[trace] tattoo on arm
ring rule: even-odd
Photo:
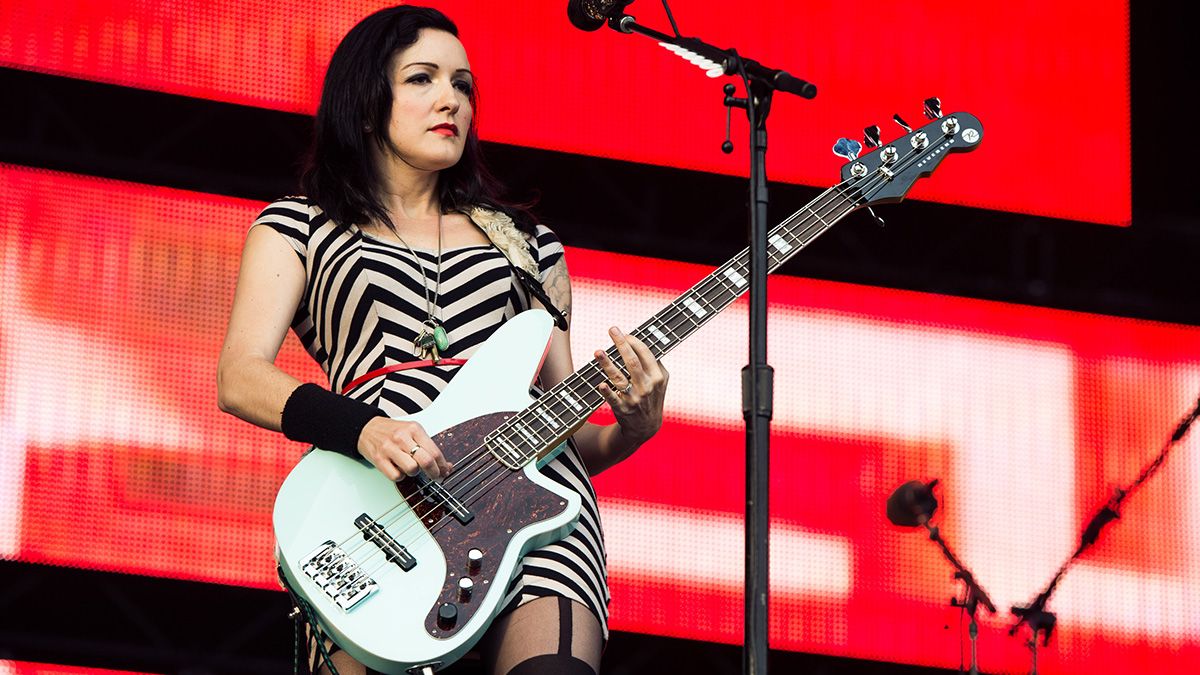
[[[569,325],[572,313],[570,280],[564,256],[560,258],[547,273],[543,286],[550,299],[558,309],[564,312]]]

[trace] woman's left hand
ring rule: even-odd
[[[630,335],[626,335],[615,326],[608,330],[628,374],[628,378],[604,351],[597,351],[595,355],[609,382],[599,384],[599,391],[610,406],[619,425],[622,438],[635,447],[643,443],[656,433],[662,424],[665,393],[669,375],[643,342]]]

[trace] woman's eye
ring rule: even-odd
[[[424,73],[419,73],[421,74],[416,74],[408,78],[405,82],[412,83],[426,83],[430,81],[430,79],[428,75]]]
[[[463,80],[459,80],[454,83],[455,87],[465,94],[470,95],[473,93],[473,86],[470,82]]]

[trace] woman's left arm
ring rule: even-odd
[[[588,422],[575,433],[574,438],[581,456],[591,475],[596,475],[622,461],[658,431],[662,424],[665,393],[669,374],[640,340],[613,327],[608,330],[629,377],[599,349],[594,354],[610,381],[599,386],[599,391],[612,409],[618,424],[598,425]],[[548,389],[574,372],[570,344],[570,332],[554,328],[550,347],[540,373],[542,384]],[[546,274],[543,285],[552,302],[570,318],[571,306],[570,280],[564,258],[560,258]]]

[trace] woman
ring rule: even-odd
[[[540,293],[569,317],[570,285],[561,245],[550,229],[535,225],[526,212],[499,201],[497,185],[483,167],[474,122],[475,84],[455,25],[437,10],[405,6],[378,11],[353,28],[334,53],[325,80],[311,156],[302,181],[307,197],[283,199],[268,206],[247,235],[229,326],[218,369],[220,407],[238,417],[322,448],[362,456],[393,481],[422,472],[436,481],[454,470],[418,423],[395,420],[428,406],[458,370],[440,359],[466,359],[503,322],[525,308],[543,306],[531,294]],[[529,553],[500,614],[478,647],[493,674],[596,673],[607,632],[607,595],[602,537],[589,478],[624,459],[660,428],[667,373],[642,343],[613,327],[610,332],[629,377],[601,351],[595,352],[610,382],[599,387],[618,420],[614,426],[585,425],[574,435],[574,446],[545,467],[542,473],[582,494],[584,507],[578,527],[562,541]],[[329,376],[333,391],[297,380],[273,365],[289,326]],[[573,372],[569,330],[555,329],[539,378],[549,388]],[[365,673],[365,668],[327,641],[339,673]],[[536,271],[537,280],[518,283],[515,267]]]

